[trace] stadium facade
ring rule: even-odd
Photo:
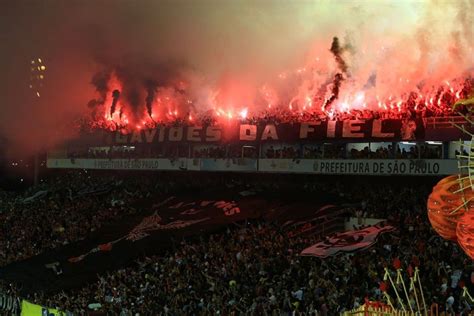
[[[137,129],[129,133],[119,131],[99,130],[89,131],[48,153],[47,167],[54,168],[128,170],[193,171],[255,172],[324,174],[385,175],[446,175],[458,172],[457,157],[466,153],[470,139],[468,134],[461,132],[462,128],[471,128],[462,116],[427,118],[416,120],[355,120],[273,124],[269,123],[252,124],[234,123],[224,126],[160,126],[148,129]]]

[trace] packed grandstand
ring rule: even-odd
[[[267,114],[254,119],[244,118],[224,123],[213,119],[200,123],[178,120],[130,128],[109,121],[105,126],[83,124],[77,137],[68,139],[31,160],[4,160],[3,173],[11,177],[0,193],[2,228],[0,242],[0,308],[4,314],[95,315],[352,315],[360,313],[385,313],[470,315],[474,306],[474,265],[472,259],[472,229],[469,219],[472,212],[472,99],[449,99],[452,105],[429,115],[425,108],[384,111],[327,112],[322,114]],[[21,186],[11,185],[20,175]],[[25,174],[34,174],[28,186]]]
[[[383,302],[384,296],[380,288],[386,266],[395,278],[392,261],[398,258],[406,270],[419,268],[427,308],[434,306],[441,311],[466,315],[471,311],[472,303],[463,293],[464,285],[472,292],[474,284],[474,265],[456,243],[444,240],[433,231],[426,215],[426,200],[437,178],[382,178],[325,177],[316,179],[310,176],[273,175],[261,176],[228,174],[159,174],[143,177],[138,174],[124,174],[96,171],[71,171],[53,175],[39,187],[21,194],[2,191],[2,236],[1,240],[2,294],[77,315],[212,315],[221,314],[276,315],[293,313],[304,315],[334,315],[364,305],[366,300]],[[184,235],[171,236],[168,242],[159,242],[163,236],[149,236],[133,247],[119,243],[106,246],[82,259],[83,263],[66,260],[114,239],[123,232],[124,221],[134,223],[154,212],[144,208],[143,200],[161,201],[177,195],[171,206],[179,210],[186,210],[182,202],[207,199],[225,199],[229,190],[238,193],[232,198],[244,213],[254,202],[248,204],[247,200],[264,198],[273,202],[259,203],[261,214],[244,215],[237,223],[200,226],[199,234],[191,230]],[[323,258],[300,256],[303,250],[331,233],[343,230],[348,217],[356,220],[350,223],[359,229],[378,219],[397,229],[380,235],[375,245],[365,250],[357,250],[357,240],[346,241],[353,249]],[[334,209],[322,216],[313,218],[318,208],[330,203]],[[416,309],[414,292],[410,289],[408,304]],[[155,206],[165,223],[173,222]],[[327,226],[308,229],[308,223]],[[198,208],[188,202],[191,215]],[[310,218],[303,213],[310,209]],[[56,262],[48,269],[43,266]]]
[[[448,175],[461,173],[468,178],[473,150],[469,135],[472,128],[468,104],[445,117],[411,119],[411,125],[402,119],[337,120],[332,123],[298,121],[288,125],[271,122],[242,122],[229,126],[211,125],[205,128],[179,124],[138,129],[127,132],[107,129],[89,130],[49,151],[35,175],[35,185],[13,191],[7,187],[0,195],[2,225],[0,255],[1,307],[6,315],[44,311],[54,315],[262,315],[352,315],[369,312],[468,315],[474,306],[474,265],[468,251],[473,243],[461,244],[451,226],[439,222],[436,209],[440,202],[430,202]],[[8,169],[32,168],[39,163],[7,162]],[[473,211],[470,195],[461,197],[468,200],[451,213],[466,205],[466,215]]]
[[[435,102],[414,95],[385,109],[304,111],[272,110],[251,118],[246,111],[239,119],[219,118],[219,111],[203,118],[176,117],[165,121],[148,121],[139,126],[119,125],[127,118],[120,117],[99,119],[93,114],[80,122],[77,134],[38,154],[31,160],[15,160],[4,155],[0,196],[2,230],[0,240],[0,311],[6,315],[223,315],[338,315],[375,314],[471,315],[473,306],[474,280],[472,211],[473,154],[472,81],[470,77],[456,90],[451,87],[439,90]],[[109,92],[108,97],[117,98],[117,91]]]
[[[6,39],[8,81],[2,81],[0,128],[0,315],[41,316],[114,315],[124,316],[237,315],[261,316],[474,315],[474,121],[473,1],[468,0],[446,1],[125,1],[37,2],[17,0],[8,4],[0,22]]]

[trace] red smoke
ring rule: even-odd
[[[269,119],[282,116],[303,119],[313,119],[318,113],[333,118],[341,112],[369,109],[382,112],[381,116],[401,114],[410,109],[448,114],[447,108],[456,100],[468,95],[471,84],[465,80],[472,78],[474,62],[473,21],[474,3],[470,0],[444,1],[277,1],[150,1],[145,5],[138,5],[133,1],[116,0],[112,7],[108,1],[62,1],[46,0],[47,5],[24,0],[8,1],[3,8],[6,13],[0,21],[0,28],[3,32],[5,58],[0,59],[0,102],[3,106],[0,118],[0,133],[9,139],[11,146],[33,151],[75,136],[70,122],[80,116],[89,114],[91,126],[141,128],[163,122],[229,122],[245,118],[249,120],[256,116]],[[29,88],[31,58],[43,58],[47,68],[41,98]],[[121,91],[113,110],[113,90]]]
[[[348,113],[368,111],[376,112],[383,117],[400,116],[407,113],[422,112],[426,115],[443,115],[450,114],[452,104],[470,94],[472,89],[472,70],[464,72],[463,76],[452,78],[447,75],[444,80],[433,81],[425,78],[417,80],[417,71],[413,72],[415,77],[408,78],[400,77],[397,84],[386,93],[385,74],[372,73],[361,82],[360,77],[349,75],[350,69],[344,55],[348,50],[341,45],[335,36],[329,50],[331,54],[319,54],[327,57],[328,61],[315,58],[315,64],[334,64],[334,67],[326,67],[324,74],[317,65],[300,67],[290,72],[280,73],[273,82],[263,84],[260,88],[256,88],[248,75],[240,76],[227,74],[213,84],[194,83],[190,71],[167,71],[167,78],[162,77],[159,81],[124,72],[120,77],[115,69],[101,78],[106,78],[106,83],[94,81],[98,94],[97,99],[90,102],[95,105],[92,126],[113,129],[131,129],[155,126],[158,123],[194,123],[201,121],[213,122],[217,121],[226,122],[233,120],[284,115],[297,116],[318,115],[327,116],[331,119],[338,113]],[[136,97],[133,101],[122,96],[122,90]],[[142,85],[127,87],[128,82],[142,82]],[[207,95],[204,99],[195,92],[199,88],[201,95]]]

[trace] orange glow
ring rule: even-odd
[[[297,67],[280,69],[262,78],[249,72],[241,73],[229,72],[213,81],[190,89],[192,81],[176,77],[173,85],[157,87],[150,110],[145,107],[145,101],[137,105],[130,105],[125,94],[118,99],[114,113],[110,114],[112,102],[112,91],[126,89],[125,84],[113,72],[107,86],[106,100],[95,98],[105,105],[100,108],[100,121],[112,128],[120,128],[128,124],[133,128],[141,128],[181,120],[197,121],[199,117],[214,119],[219,118],[218,123],[249,118],[270,117],[282,115],[284,119],[299,120],[306,115],[339,117],[340,112],[344,112],[358,116],[370,115],[368,111],[383,112],[383,116],[389,118],[403,118],[403,112],[413,109],[419,112],[427,108],[436,113],[446,111],[453,103],[469,94],[473,84],[466,78],[472,78],[472,73],[463,73],[453,70],[453,77],[446,78],[446,74],[451,74],[450,68],[438,73],[435,78],[427,77],[412,69],[399,69],[394,66],[393,70],[367,66],[361,75],[356,68],[344,74],[340,86],[334,76],[338,70],[334,65],[333,55],[320,52],[307,57],[305,64],[297,60]],[[39,64],[36,57],[29,66],[35,70],[32,81],[40,74],[36,70],[45,70],[46,66]],[[339,89],[337,93],[333,92],[334,86]],[[374,47],[382,47],[380,42]],[[360,48],[367,53],[367,48]],[[147,91],[141,91],[141,96]]]
[[[399,113],[401,110],[402,101],[398,101],[397,106]]]
[[[446,239],[455,241],[457,239],[456,232],[456,228],[459,218],[467,211],[472,211],[474,208],[474,202],[468,203],[463,207],[463,200],[468,201],[474,197],[474,191],[471,190],[470,186],[469,179],[459,180],[457,175],[453,175],[442,179],[442,180],[437,183],[429,197],[427,205],[428,211],[428,217],[435,231],[442,237]]]
[[[239,112],[241,113],[239,113],[242,119],[246,119],[247,118],[248,110],[247,108],[244,109]]]

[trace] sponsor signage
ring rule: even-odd
[[[186,158],[172,159],[52,159],[48,158],[47,163],[47,168],[60,168],[83,169],[117,170],[186,170],[188,161]]]
[[[456,160],[443,160],[439,159],[421,160],[395,159],[373,159],[375,160],[367,159],[338,159],[330,160],[320,159],[316,160],[308,159],[259,159],[259,171],[264,172],[312,173],[319,174],[342,174],[365,175],[446,175],[458,172]]]
[[[193,158],[165,159],[161,158],[153,159],[62,159],[48,158],[47,163],[48,168],[88,169],[111,170],[137,170],[184,171],[188,170],[197,171],[248,171],[257,172],[257,159],[238,158],[232,159],[199,159]]]
[[[232,171],[253,172],[258,172],[257,165],[257,159],[239,158],[233,159],[200,159],[200,171]]]
[[[203,159],[190,158],[168,159],[60,159],[48,158],[47,163],[48,168],[92,169],[109,170],[137,170],[184,171],[188,170],[199,171],[225,171],[291,173],[366,175],[446,175],[458,173],[457,160],[453,159],[438,159],[420,160],[398,159],[289,159]]]

